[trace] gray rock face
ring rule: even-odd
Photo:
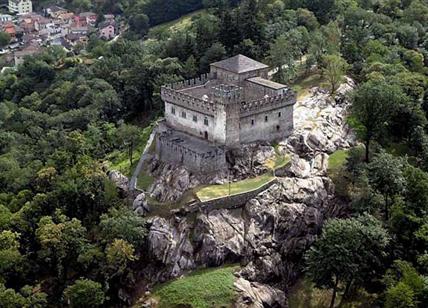
[[[284,307],[286,304],[286,298],[284,292],[280,290],[267,285],[265,285],[255,282],[251,282],[242,278],[238,278],[234,285],[238,295],[235,303],[235,307],[250,307],[254,308],[275,307]]]
[[[198,266],[216,266],[230,262],[241,262],[240,278],[235,285],[240,294],[237,303],[238,307],[283,307],[285,303],[285,294],[277,288],[284,290],[290,282],[294,281],[300,270],[302,255],[315,239],[325,219],[331,214],[336,202],[334,198],[334,186],[327,176],[328,155],[338,149],[348,147],[355,143],[355,137],[346,125],[344,120],[348,103],[343,97],[353,84],[349,83],[338,90],[342,98],[337,101],[331,99],[322,91],[313,90],[311,97],[306,98],[296,104],[295,118],[295,132],[286,140],[280,143],[279,151],[291,156],[291,162],[278,173],[278,182],[238,209],[220,209],[205,213],[180,217],[176,216],[169,219],[156,217],[152,219],[148,237],[150,257],[156,264],[158,270],[151,272],[153,280],[162,280],[177,276]],[[172,200],[189,187],[193,187],[207,179],[200,180],[183,169],[162,165],[155,168],[160,177],[150,194],[164,200]],[[256,146],[248,145],[236,152],[233,157],[235,178],[261,173],[266,170],[264,162],[275,155],[273,147],[260,145]],[[208,181],[221,182],[225,175],[218,175]]]
[[[109,178],[121,191],[126,193],[128,190],[128,185],[129,181],[128,177],[127,177],[118,171],[114,170],[110,170],[107,175]]]
[[[150,208],[147,202],[146,198],[146,194],[143,192],[139,194],[138,194],[136,198],[134,199],[132,208],[136,214],[143,216],[150,211]]]

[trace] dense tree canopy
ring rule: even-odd
[[[92,36],[82,52],[72,56],[52,46],[39,56],[28,58],[15,70],[0,75],[0,306],[10,307],[79,306],[110,306],[126,304],[118,293],[135,285],[138,269],[145,266],[146,221],[128,210],[128,204],[105,174],[110,167],[132,166],[147,137],[142,128],[161,114],[160,85],[207,73],[210,63],[240,53],[272,65],[275,80],[290,83],[297,91],[300,80],[321,80],[333,97],[345,74],[357,82],[347,122],[357,133],[361,145],[349,150],[340,184],[345,189],[340,201],[347,204],[344,215],[352,218],[330,220],[307,256],[308,275],[318,286],[349,294],[358,287],[378,295],[378,305],[389,307],[426,307],[428,297],[421,287],[423,280],[426,291],[428,268],[428,120],[428,70],[428,4],[421,0],[390,1],[346,0],[231,1],[169,0],[72,0],[59,3],[78,12],[92,10],[98,14],[113,13],[126,32],[115,42],[105,42]],[[163,24],[156,28],[150,28],[201,8],[205,8],[172,27]],[[53,0],[32,1],[37,9],[59,2]],[[11,39],[1,32],[0,45]],[[116,163],[116,156],[124,158]]]

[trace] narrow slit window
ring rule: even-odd
[[[193,115],[193,121],[196,122],[197,122],[197,116],[195,115]]]
[[[253,118],[251,121],[251,125],[254,126],[255,122]]]
[[[174,116],[175,114],[175,108],[173,107],[171,107],[171,112]]]
[[[278,117],[281,117],[281,112],[278,112]]]
[[[266,114],[265,118],[265,122],[268,122],[268,116]]]
[[[182,118],[186,118],[186,113],[184,110],[182,113]]]

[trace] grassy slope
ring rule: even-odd
[[[230,195],[242,193],[248,191],[254,190],[265,184],[273,179],[274,177],[268,174],[265,174],[254,178],[246,179],[241,181],[230,183]],[[229,195],[229,183],[218,185],[211,185],[203,188],[196,192],[197,197],[202,201],[204,201]]]
[[[184,307],[202,308],[209,307],[230,307],[233,301],[235,292],[233,286],[235,279],[233,273],[237,270],[238,266],[226,266],[218,268],[198,270],[186,276],[160,285],[155,288],[153,294],[159,301],[159,308]]]
[[[175,20],[161,24],[158,25],[151,28],[148,35],[151,38],[156,37],[163,33],[167,31],[172,32],[174,32],[186,29],[187,27],[191,26],[192,22],[192,17],[202,14],[205,11],[202,9],[190,13],[183,16]]]

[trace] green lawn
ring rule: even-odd
[[[191,26],[192,22],[192,17],[202,14],[205,10],[201,9],[182,16],[180,18],[164,23],[155,26],[150,29],[148,35],[152,38],[157,37],[162,34],[166,32],[174,32],[178,31],[183,30]]]
[[[232,195],[254,190],[274,179],[273,175],[265,174],[254,178],[246,179],[241,181],[229,183],[218,185],[211,185],[203,188],[196,192],[196,194],[200,201],[205,201],[229,195],[229,190],[231,195]]]
[[[159,308],[186,307],[198,308],[219,307],[231,307],[235,294],[233,285],[235,280],[234,272],[238,269],[238,266],[234,265],[217,268],[197,270],[190,274],[181,278],[165,283],[155,287],[153,294],[155,298],[159,300]]]
[[[348,156],[348,150],[337,150],[329,156],[328,164],[328,168],[329,172],[336,172],[340,170],[344,165]]]

